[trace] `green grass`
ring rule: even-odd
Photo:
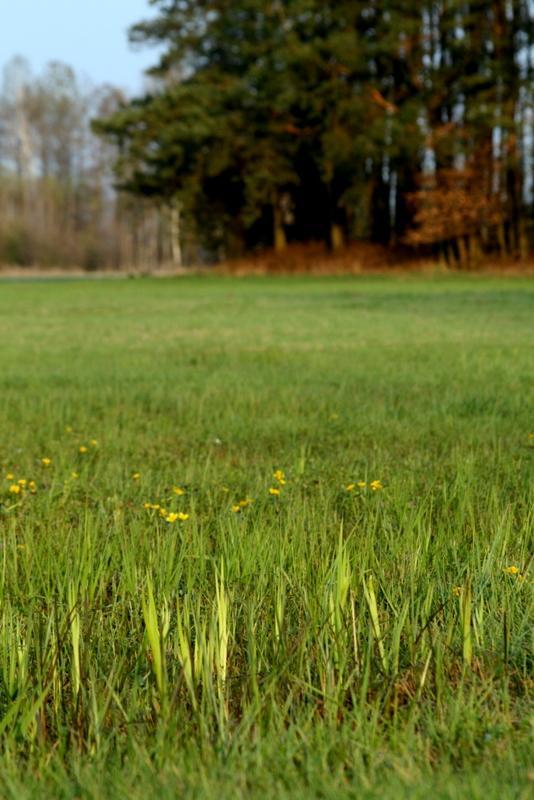
[[[532,331],[534,284],[524,279],[447,278],[257,279],[212,279],[0,284],[0,746],[0,796],[12,798],[192,797],[197,798],[526,798],[532,788],[531,700],[532,678],[532,471]],[[191,516],[171,524],[145,502]],[[279,497],[270,494],[277,468],[287,475]],[[36,491],[9,492],[18,479],[35,480]],[[346,486],[379,479],[382,490]],[[230,507],[246,497],[255,501],[237,514]]]

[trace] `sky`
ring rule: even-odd
[[[63,61],[72,66],[79,75],[89,79],[94,83],[110,83],[133,93],[142,87],[142,70],[157,61],[156,51],[152,48],[134,49],[128,43],[127,30],[130,25],[154,14],[147,0],[0,0],[0,68],[15,55],[26,56],[35,72],[39,72],[46,63],[52,60]]]

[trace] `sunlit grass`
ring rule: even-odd
[[[532,672],[532,492],[531,347],[532,287],[527,280],[458,279],[206,280],[1,285],[0,290],[0,557],[0,738],[3,753],[0,794],[7,797],[193,796],[198,797],[517,797],[528,790]]]

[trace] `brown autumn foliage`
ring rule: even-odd
[[[216,268],[220,273],[233,275],[294,274],[356,274],[368,271],[394,267],[395,257],[389,248],[367,242],[354,243],[337,251],[330,250],[321,242],[305,244],[291,244],[281,252],[274,249],[264,250],[225,262]]]
[[[350,275],[391,272],[432,272],[440,268],[440,262],[430,244],[421,245],[417,248],[402,246],[393,248],[362,241],[353,243],[335,252],[319,242],[308,244],[291,244],[282,252],[272,249],[225,261],[214,268],[219,274],[239,277],[269,275],[289,276],[294,275]],[[534,259],[526,259],[519,262],[513,257],[485,254],[476,265],[478,270],[490,273],[509,273],[534,274]],[[455,269],[462,265],[452,260],[448,263],[441,259],[441,266]]]
[[[517,213],[513,198],[520,196],[521,190],[509,184],[510,175],[518,174],[504,160],[496,158],[491,144],[478,148],[466,165],[445,167],[425,173],[419,177],[417,190],[407,195],[413,211],[413,225],[403,239],[407,245],[414,248],[429,247],[433,253],[452,266],[469,267],[477,266],[490,254],[505,260],[513,259],[526,261],[528,257],[528,239],[524,220]],[[509,163],[514,143],[511,139],[504,154]],[[439,131],[434,133],[432,144],[439,147]],[[449,135],[450,131],[442,125],[441,134]]]

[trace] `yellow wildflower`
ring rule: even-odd
[[[132,474],[132,478],[135,482],[136,481],[140,480],[141,476],[142,475],[138,472],[136,472]]]
[[[185,521],[189,519],[189,514],[181,512],[170,512],[166,517],[166,522],[173,523],[177,521]]]
[[[241,500],[231,506],[232,513],[239,513],[242,509],[246,508],[251,505],[254,501],[250,497],[245,499]]]
[[[168,514],[168,512],[165,508],[161,507],[159,507],[159,513],[161,517],[166,518]]]
[[[25,479],[22,479],[18,480],[18,485],[23,488],[25,488],[27,484],[27,480]]]
[[[503,569],[503,572],[508,575],[519,575],[520,571],[518,567],[514,565],[513,565]]]
[[[9,489],[10,494],[19,494],[22,490],[20,485],[16,484],[12,484]]]
[[[282,470],[278,469],[273,473],[273,476],[278,483],[282,486],[286,484],[285,474]]]
[[[280,496],[281,491],[279,488],[275,487],[271,487],[269,490],[269,494],[272,496]]]
[[[96,447],[98,444],[98,440],[96,439],[91,439],[90,441],[90,445],[94,447]]]
[[[37,487],[35,481],[31,480],[28,485],[29,486],[29,490],[33,493],[36,493],[37,489]]]
[[[357,484],[359,488],[366,488],[367,484],[365,481],[359,481]]]
[[[41,459],[41,462],[44,467],[48,467],[50,466],[52,462],[50,458],[46,457],[45,457]]]
[[[185,490],[182,488],[178,486],[173,486],[172,490],[174,494],[178,495],[176,496],[181,496],[185,494]]]
[[[460,597],[462,593],[462,588],[461,586],[457,586],[453,588],[452,591],[453,596],[458,597]]]
[[[76,480],[79,476],[77,472],[73,471],[72,473],[71,471],[71,478],[74,480]]]
[[[355,483],[351,483],[347,485],[346,484],[345,488],[347,492],[352,492],[355,488],[356,484]]]
[[[8,473],[6,476],[6,480],[10,481],[14,480],[14,475],[12,473]]]
[[[370,486],[373,491],[377,491],[383,489],[383,486],[380,480],[375,480],[370,483]]]
[[[83,445],[79,447],[79,453],[81,454],[85,454],[88,452],[88,448],[85,446]]]

